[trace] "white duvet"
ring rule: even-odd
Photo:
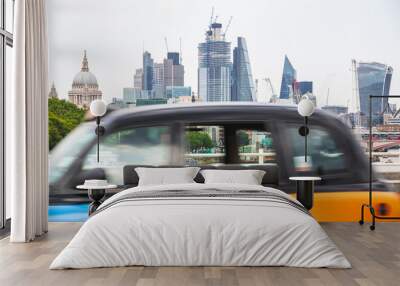
[[[351,268],[350,264],[342,253],[330,239],[318,223],[309,215],[290,205],[260,199],[232,198],[156,198],[134,201],[124,201],[113,204],[119,198],[132,192],[180,190],[203,190],[213,188],[220,190],[259,190],[288,197],[285,193],[275,189],[257,186],[222,184],[185,184],[160,186],[138,187],[125,190],[105,201],[100,207],[105,209],[87,220],[69,244],[51,264],[49,269],[105,267],[136,265],[157,266],[278,266]]]

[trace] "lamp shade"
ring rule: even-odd
[[[106,112],[107,109],[106,104],[103,100],[98,99],[93,101],[92,101],[90,105],[90,111],[94,117],[99,117],[103,116]]]
[[[298,112],[302,117],[310,116],[314,113],[315,107],[313,103],[307,96],[303,96],[298,105]]]

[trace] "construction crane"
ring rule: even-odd
[[[256,99],[259,103],[260,102],[258,98],[258,86],[259,80],[257,79],[255,79],[255,93]]]
[[[330,89],[328,87],[327,91],[326,102],[326,106],[328,106],[329,100]]]
[[[271,81],[270,78],[264,78],[264,80],[269,86],[271,90],[271,94],[272,92],[270,102],[273,103],[277,100],[277,96],[274,89]]]
[[[232,17],[233,19],[232,15],[229,20],[225,30],[223,34],[224,40],[225,38],[225,36],[229,28],[232,21]]]
[[[168,46],[167,37],[164,37],[164,39],[166,47],[167,53],[169,52]]]
[[[182,40],[180,36],[179,41],[179,53],[180,57],[179,62],[182,66]]]
[[[210,25],[209,23],[210,29],[213,22],[214,12],[214,7],[212,7],[212,10],[210,20]]]

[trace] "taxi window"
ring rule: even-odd
[[[305,142],[304,137],[299,134],[299,126],[293,125],[287,128],[290,142],[292,161],[295,172],[311,172],[317,174],[333,173],[346,170],[346,164],[344,152],[338,145],[333,135],[325,128],[318,126],[310,126],[310,132],[307,138],[308,142],[308,153],[307,162],[305,162],[304,151],[305,153]]]
[[[171,163],[171,132],[170,127],[164,126],[151,126],[147,127],[132,128],[107,134],[102,139],[100,145],[100,162],[97,164],[97,145],[94,145],[84,159],[83,170],[98,168],[102,168],[105,172],[110,183],[119,184],[123,184],[123,167],[126,165],[167,165]]]
[[[221,126],[186,126],[184,139],[185,141],[185,164],[191,166],[199,166],[220,164],[224,164],[226,155],[225,148],[225,139],[224,128]]]
[[[236,140],[238,148],[239,159],[239,163],[246,164],[254,164],[275,163],[276,161],[275,151],[273,145],[272,136],[270,132],[266,131],[247,129],[240,129],[236,131]]]

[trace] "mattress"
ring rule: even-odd
[[[274,266],[351,268],[350,264],[343,254],[316,221],[301,204],[280,190],[261,186],[232,184],[192,184],[135,187],[122,191],[105,201],[94,214],[83,225],[75,236],[50,265],[50,269],[110,267],[141,265],[148,266]]]

